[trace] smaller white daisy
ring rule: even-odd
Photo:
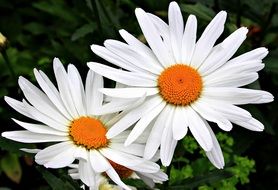
[[[6,102],[13,108],[20,113],[38,122],[39,123],[28,123],[13,119],[18,124],[27,130],[7,132],[2,133],[2,136],[15,141],[26,143],[58,142],[42,150],[34,149],[21,149],[28,152],[36,153],[35,160],[37,163],[43,165],[48,168],[60,168],[68,166],[78,159],[80,178],[86,185],[91,186],[96,183],[93,176],[97,175],[104,172],[117,184],[125,189],[129,189],[121,180],[118,174],[114,168],[117,164],[127,168],[131,171],[146,173],[150,175],[156,175],[160,168],[157,164],[151,161],[147,161],[142,158],[145,146],[146,138],[139,139],[132,145],[126,148],[123,144],[129,133],[129,130],[114,138],[107,139],[106,134],[108,129],[122,117],[118,114],[112,114],[96,116],[91,113],[100,108],[103,102],[103,95],[97,90],[103,87],[103,78],[89,70],[86,80],[85,88],[84,88],[81,77],[75,66],[69,64],[67,72],[58,58],[55,58],[53,63],[56,80],[58,84],[58,90],[54,85],[42,71],[34,70],[35,77],[42,90],[38,88],[26,79],[19,76],[19,85],[27,100],[19,101],[9,97],[5,97]]]
[[[114,165],[114,168],[123,180],[124,179],[128,178],[139,179],[143,180],[150,188],[154,188],[155,183],[161,183],[164,181],[168,180],[168,178],[166,174],[161,171],[159,171],[156,173],[151,174],[147,173],[132,171],[129,169],[123,166],[119,165]],[[95,182],[94,186],[90,186],[90,189],[109,190],[107,189],[114,190],[122,190],[122,187],[117,185],[110,184],[109,181],[105,173],[104,173],[93,176],[95,177],[96,184]],[[80,179],[80,175],[79,171],[78,166],[77,164],[72,164],[71,166],[70,164],[69,174],[72,178],[76,180]],[[133,190],[137,189],[136,188],[131,186],[127,186]]]

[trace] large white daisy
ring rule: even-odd
[[[92,44],[91,48],[94,53],[125,70],[119,70],[94,62],[88,63],[89,67],[97,73],[128,86],[126,88],[104,89],[99,90],[109,96],[127,100],[140,97],[146,96],[142,104],[131,110],[118,122],[114,124],[107,134],[107,138],[112,138],[119,134],[133,124],[137,123],[124,144],[128,145],[135,141],[146,128],[151,127],[152,129],[145,148],[144,157],[150,159],[160,146],[160,155],[163,165],[168,166],[171,161],[177,142],[187,134],[188,128],[200,145],[206,152],[208,157],[216,167],[223,168],[224,164],[223,156],[219,145],[207,121],[216,123],[221,129],[228,131],[232,129],[232,123],[254,131],[261,131],[265,128],[261,123],[251,116],[249,112],[237,106],[245,104],[259,104],[273,101],[273,97],[270,93],[260,90],[254,90],[240,87],[254,82],[258,77],[258,71],[264,67],[262,60],[268,53],[267,48],[259,48],[231,59],[246,37],[248,30],[244,27],[238,29],[229,36],[222,42],[216,45],[214,44],[223,31],[226,18],[226,11],[220,11],[208,25],[196,43],[197,21],[194,15],[189,16],[185,25],[179,6],[176,2],[172,2],[169,7],[168,16],[169,25],[156,16],[138,8],[134,11],[140,26],[150,48],[139,41],[125,30],[120,30],[120,34],[127,43],[114,40],[105,40],[104,47]],[[107,106],[105,111],[109,112]]]
[[[42,91],[23,77],[19,77],[19,85],[27,100],[19,101],[5,96],[6,102],[13,108],[20,113],[40,123],[41,124],[29,123],[13,119],[18,124],[27,130],[7,132],[2,133],[2,136],[15,141],[26,143],[58,142],[42,150],[34,149],[23,149],[24,151],[36,153],[35,160],[37,163],[49,168],[59,168],[68,166],[73,163],[75,159],[79,160],[79,171],[81,180],[88,186],[92,186],[96,183],[93,176],[104,172],[117,184],[125,189],[129,189],[121,180],[118,174],[114,168],[120,165],[127,168],[129,172],[133,171],[146,173],[150,175],[155,175],[159,171],[160,167],[152,161],[148,161],[142,158],[143,155],[146,138],[141,138],[132,145],[128,147],[124,147],[124,142],[130,132],[127,131],[114,138],[106,139],[106,131],[116,122],[122,117],[118,114],[112,114],[97,116],[92,115],[93,111],[101,107],[103,100],[103,95],[97,89],[103,87],[103,80],[101,76],[89,71],[86,79],[85,90],[78,71],[74,66],[70,64],[67,71],[64,68],[59,59],[55,58],[53,63],[55,76],[58,84],[58,90],[54,85],[42,71],[34,70],[35,77],[40,86]]]

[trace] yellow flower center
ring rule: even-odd
[[[181,64],[178,64],[171,66],[163,71],[160,75],[158,79],[158,86],[160,94],[166,102],[170,103],[175,105],[184,106],[188,105],[193,102],[199,98],[203,87],[202,79],[199,73],[193,68],[189,66]]]
[[[88,117],[80,117],[72,122],[70,126],[69,134],[72,139],[76,145],[84,146],[85,148],[90,149],[96,149],[106,147],[110,141],[106,138],[106,134],[107,130],[101,121],[97,119]]]

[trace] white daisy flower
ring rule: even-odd
[[[35,157],[36,162],[48,168],[60,168],[68,166],[78,159],[80,178],[86,185],[91,186],[96,183],[93,176],[98,174],[104,172],[117,184],[125,189],[129,189],[121,180],[113,166],[118,164],[127,168],[131,171],[142,172],[151,175],[155,175],[159,171],[160,167],[152,161],[148,161],[142,158],[143,155],[146,138],[137,139],[139,140],[134,144],[126,148],[123,144],[129,133],[128,130],[115,138],[107,139],[106,134],[108,129],[116,122],[120,119],[119,114],[114,114],[95,116],[91,113],[101,107],[103,100],[103,95],[97,90],[103,87],[103,78],[89,70],[86,80],[85,89],[84,88],[81,77],[76,67],[70,64],[67,72],[64,68],[59,59],[55,58],[53,63],[55,76],[58,84],[58,90],[43,71],[34,70],[35,77],[40,86],[42,91],[23,77],[19,77],[19,85],[23,92],[27,100],[19,101],[9,97],[5,97],[6,102],[17,111],[22,114],[41,123],[42,124],[28,123],[13,119],[18,124],[27,130],[7,132],[2,133],[2,136],[15,141],[26,143],[34,143],[55,142],[57,143],[42,150],[34,149],[22,149],[26,152],[37,153]]]
[[[224,160],[220,147],[207,121],[214,122],[223,130],[230,131],[233,123],[253,131],[262,131],[265,127],[258,121],[252,117],[250,113],[237,106],[245,104],[259,104],[273,101],[273,96],[265,91],[240,88],[253,82],[258,79],[258,71],[264,68],[262,60],[268,53],[267,48],[259,48],[231,59],[246,37],[248,30],[244,27],[238,29],[229,36],[222,42],[216,45],[214,44],[223,31],[226,18],[226,11],[220,11],[208,25],[196,43],[197,21],[194,15],[189,16],[185,25],[179,6],[176,2],[172,2],[169,7],[168,16],[169,25],[156,16],[138,8],[135,11],[137,19],[150,48],[139,41],[125,30],[120,30],[120,34],[127,43],[114,40],[105,40],[104,47],[96,45],[91,46],[92,51],[99,56],[126,70],[119,70],[94,62],[88,63],[89,67],[97,73],[128,86],[127,88],[105,89],[99,90],[106,95],[128,100],[143,96],[147,96],[141,105],[131,110],[118,122],[113,125],[107,134],[107,138],[112,138],[119,134],[133,124],[137,123],[124,144],[128,145],[135,141],[148,126],[152,128],[145,148],[144,157],[150,159],[160,146],[160,157],[164,166],[168,166],[172,159],[177,142],[185,136],[189,128],[192,134],[206,153],[211,162],[218,168],[223,168]],[[107,106],[105,112],[110,113]]]
[[[155,183],[161,183],[164,181],[168,180],[168,178],[166,174],[161,171],[152,174],[148,173],[133,171],[123,166],[114,163],[113,167],[122,179],[132,178],[137,179],[142,179],[150,188],[154,188]],[[96,184],[95,182],[94,186],[90,186],[90,189],[109,190],[107,189],[116,190],[120,190],[124,189],[121,186],[110,184],[108,178],[107,178],[105,173],[104,173],[93,176],[95,177]],[[69,169],[69,174],[72,178],[76,180],[80,179],[80,175],[77,164],[74,164],[70,165],[71,169]],[[136,188],[131,186],[127,186],[133,190],[137,189]]]

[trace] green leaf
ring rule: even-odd
[[[210,172],[206,174],[194,177],[189,179],[183,180],[181,184],[185,184],[186,185],[182,185],[172,186],[167,189],[174,190],[183,190],[187,188],[194,188],[207,183],[211,183],[215,182],[232,177],[233,175],[232,173],[224,170],[215,170],[217,171]]]
[[[193,5],[183,4],[181,4],[181,10],[189,14],[194,14],[196,16],[200,19],[208,21],[212,21],[211,20],[215,14],[213,10],[199,3],[197,3]]]
[[[7,139],[3,137],[0,137],[0,149],[3,150],[9,151],[9,152],[18,154],[19,155],[24,155],[27,154],[19,149],[23,148],[35,148],[35,146],[31,144],[25,144],[12,141]]]
[[[37,170],[41,173],[43,177],[46,181],[51,187],[54,190],[75,190],[76,188],[67,181],[63,181],[63,180],[57,177],[53,174],[47,170],[41,167],[37,167]]]
[[[72,41],[74,41],[85,36],[86,35],[90,33],[94,33],[92,32],[95,31],[97,27],[96,26],[95,24],[91,23],[92,24],[88,24],[84,25],[78,29],[74,32],[71,38]]]
[[[3,171],[7,176],[9,179],[16,183],[19,183],[21,179],[22,175],[21,165],[20,167],[20,165],[18,156],[15,154],[8,153],[1,159],[0,164],[1,167]]]

